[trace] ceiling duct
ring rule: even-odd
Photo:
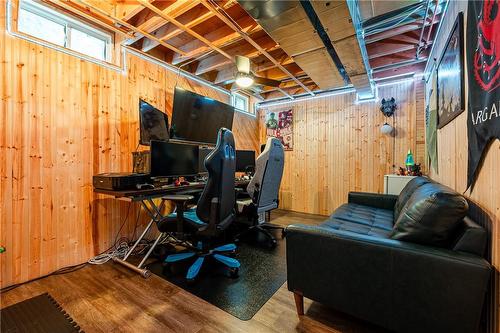
[[[358,91],[372,92],[371,82],[364,63],[355,28],[352,22],[347,2],[343,0],[323,1],[301,1],[297,0],[287,1],[237,0],[240,4],[280,46],[309,76],[322,90],[343,87],[351,82]]]

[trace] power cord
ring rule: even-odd
[[[128,251],[129,251],[129,246],[127,241],[123,240],[112,250],[98,255],[88,260],[88,263],[94,265],[98,265],[103,264],[115,258],[118,258],[123,259]]]

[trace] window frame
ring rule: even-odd
[[[94,59],[101,62],[112,63],[113,59],[114,37],[114,33],[89,24],[89,23],[72,17],[65,13],[60,13],[51,7],[34,1],[20,0],[18,11],[24,10],[63,26],[65,34],[64,45],[55,44],[45,39],[27,33],[19,29],[19,12],[17,16],[16,28],[17,32],[55,46]],[[98,58],[88,54],[82,53],[71,48],[71,31],[75,29],[90,36],[103,41],[105,44],[104,59]]]
[[[244,94],[233,92],[231,95],[231,103],[235,110],[241,113],[243,113],[252,116],[256,116],[256,113],[251,110],[250,101],[250,97]],[[241,109],[236,107],[236,99],[238,98],[243,99],[245,103],[246,109],[246,110]]]

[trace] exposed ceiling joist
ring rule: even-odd
[[[115,9],[115,16],[120,19],[126,21],[130,20],[132,17],[136,15],[143,10],[145,8],[135,1],[129,0],[120,0],[116,2]]]
[[[204,35],[206,39],[211,41],[216,47],[223,47],[238,41],[242,40],[241,35],[225,25]],[[180,47],[180,48],[187,53],[183,56],[179,55],[175,55],[172,62],[175,65],[179,64],[185,61],[199,56],[211,50],[208,46],[199,40],[194,40]],[[241,28],[243,32],[250,35],[263,29],[251,18],[246,16],[236,22]]]
[[[238,32],[242,37],[244,39],[258,50],[277,66],[282,71],[293,79],[306,90],[309,94],[314,95],[314,94],[310,89],[305,86],[297,79],[285,68],[264,49],[250,37],[239,30],[239,28],[229,19],[223,14],[218,11],[217,7],[215,7],[210,3],[206,0],[202,0],[202,4],[208,8],[211,11],[215,13],[219,19],[220,19],[233,29],[233,30]],[[214,5],[217,6],[217,4]]]
[[[203,74],[208,72],[225,66],[229,64],[233,63],[233,60],[219,54],[209,56],[201,60],[200,61],[196,70],[195,74],[198,75]],[[226,49],[228,54],[245,56],[251,59],[256,57],[260,55],[261,51],[258,50],[253,46],[247,43],[232,46]],[[263,36],[255,41],[264,49],[272,50],[278,47],[276,43],[268,36]]]
[[[423,20],[420,20],[413,23],[401,26],[371,35],[365,38],[365,43],[368,44],[383,40],[409,32],[421,29]],[[440,18],[441,17],[437,16],[433,24],[437,24],[440,22]],[[428,27],[431,25],[428,21],[425,26]]]
[[[111,20],[116,23],[129,29],[140,35],[142,35],[157,41],[162,45],[167,48],[173,51],[182,54],[186,53],[179,49],[174,46],[160,40],[154,36],[122,20],[117,18],[100,8],[93,6],[86,1],[82,0],[59,0],[64,1],[68,3],[75,2],[80,4],[87,8],[88,11],[95,11]]]
[[[199,34],[195,31],[179,22],[173,17],[165,13],[158,9],[153,5],[148,2],[150,1],[142,0],[138,0],[140,4],[149,9],[155,13],[162,18],[166,20],[174,25],[178,28],[186,32],[192,36],[196,38],[210,47],[221,55],[232,61],[230,62],[234,61],[232,56],[227,53],[215,45],[210,41],[203,36]]]

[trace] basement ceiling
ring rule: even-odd
[[[110,1],[88,0],[41,0],[64,11],[68,11],[122,33],[116,40],[145,54],[152,56],[227,89],[237,90],[234,80],[237,71],[234,62],[235,55],[242,55],[251,59],[253,74],[282,82],[279,87],[253,86],[245,91],[261,99],[272,99],[307,94],[353,84],[358,91],[371,91],[372,76],[378,79],[401,73],[421,70],[425,64],[443,5],[431,0],[427,8],[427,2],[409,1],[368,1],[348,2],[344,0],[323,1],[201,0],[118,0]],[[359,6],[360,15],[353,20],[351,14],[353,4]],[[359,42],[362,28],[366,37]],[[421,33],[423,24],[426,30]]]

